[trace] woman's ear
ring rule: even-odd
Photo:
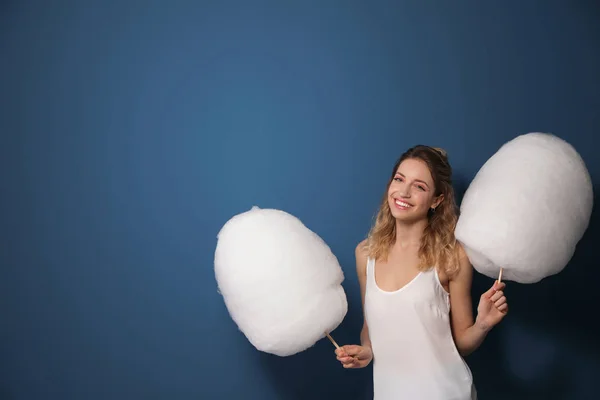
[[[445,195],[441,194],[436,198],[435,197],[433,204],[432,203],[432,208],[437,208],[442,202],[444,198],[444,196]]]

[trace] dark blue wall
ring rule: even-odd
[[[235,327],[216,288],[212,262],[218,229],[233,215],[256,205],[291,211],[328,242],[344,267],[350,311],[334,336],[341,343],[357,342],[362,319],[353,256],[354,245],[365,235],[393,161],[407,147],[420,142],[448,149],[461,192],[483,163],[506,141],[529,131],[550,131],[570,141],[584,156],[596,184],[600,176],[597,135],[600,129],[600,13],[593,1],[562,1],[480,2],[286,1],[165,1],[63,2],[1,1],[0,6],[0,166],[2,183],[0,308],[0,399],[221,399],[368,399],[372,370],[346,371],[339,366],[327,340],[296,357],[278,358],[257,352]],[[585,398],[592,395],[600,369],[597,327],[597,257],[592,248],[599,238],[597,214],[571,265],[560,275],[529,286],[508,284],[511,313],[469,360],[482,399]],[[473,289],[474,301],[492,282],[477,275]]]

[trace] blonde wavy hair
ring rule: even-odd
[[[419,159],[427,165],[433,178],[435,189],[435,196],[444,195],[443,200],[434,211],[430,210],[428,214],[428,224],[423,232],[419,252],[420,264],[418,269],[423,270],[433,267],[444,270],[450,276],[459,269],[459,248],[454,233],[459,214],[452,182],[452,169],[449,163],[447,153],[442,149],[422,145],[418,145],[409,149],[399,158],[394,166],[373,225],[365,242],[367,253],[373,259],[387,259],[388,253],[396,238],[396,221],[391,212],[388,202],[388,189],[400,164],[407,159]]]

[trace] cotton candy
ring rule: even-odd
[[[250,210],[234,216],[222,227],[218,235],[214,262],[215,274],[219,290],[231,317],[252,345],[258,350],[280,356],[289,356],[310,348],[319,340],[339,326],[346,314],[348,307],[346,294],[342,286],[344,275],[336,257],[325,242],[293,215],[277,209],[264,209],[254,206]]]
[[[455,232],[456,237],[463,245],[469,259],[477,271],[496,280],[502,267],[503,279],[523,283],[534,283],[562,271],[571,259],[589,224],[593,203],[593,187],[589,173],[582,159],[573,146],[555,135],[543,133],[528,133],[517,137],[503,145],[480,169],[466,191],[461,204],[460,215]]]

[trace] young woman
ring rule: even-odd
[[[463,358],[480,346],[490,329],[500,322],[509,310],[503,290],[505,284],[496,282],[480,299],[475,320],[473,316],[470,292],[473,270],[463,249],[453,235],[458,216],[452,184],[452,170],[445,153],[442,149],[419,145],[405,152],[395,165],[375,222],[367,238],[356,247],[356,263],[364,314],[364,322],[360,337],[360,345],[346,345],[336,350],[337,358],[345,368],[363,368],[373,361],[374,400],[416,399],[423,400],[470,400],[476,398],[471,372]]]

